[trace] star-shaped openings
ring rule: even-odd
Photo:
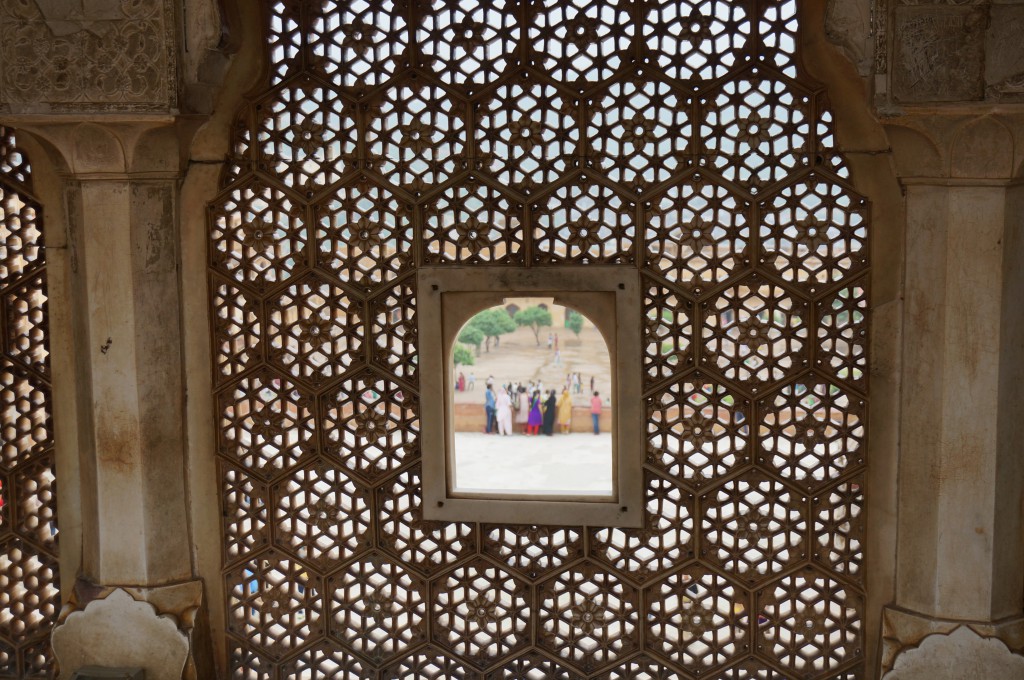
[[[412,250],[413,233],[411,221],[411,208],[385,189],[364,182],[353,185],[340,187],[328,197],[314,206],[317,266],[333,274],[342,281],[367,292],[392,281],[410,269],[413,263]]]
[[[559,82],[569,85],[581,92],[594,83],[610,78],[621,66],[635,34],[634,24],[630,16],[631,4],[624,0],[575,0],[568,2],[553,0],[542,0],[534,5],[528,32],[528,38],[543,70]]]
[[[679,80],[709,81],[723,76],[737,61],[739,51],[743,49],[749,37],[751,23],[744,9],[750,5],[724,0],[668,0],[651,4],[644,19],[642,32],[645,49],[656,62],[659,71]]]
[[[815,490],[863,464],[863,449],[866,430],[866,409],[863,401],[826,381],[818,381],[813,375],[782,387],[759,403],[760,421],[758,428],[759,462],[808,490]]]
[[[424,59],[430,64],[444,83],[460,87],[470,93],[481,86],[493,81],[505,71],[510,56],[514,54],[518,35],[517,23],[518,3],[504,0],[432,0],[417,31],[417,40]]]
[[[739,184],[752,193],[757,193],[808,164],[808,142],[811,134],[809,113],[810,95],[794,83],[761,73],[761,68],[754,66],[741,78],[727,81],[717,89],[700,99],[703,116],[700,132],[707,164],[728,180]]]
[[[619,263],[632,261],[635,237],[635,204],[627,197],[583,174],[576,180],[560,187],[537,203],[533,209],[533,227],[535,247],[534,261],[544,263]]]
[[[801,182],[787,186],[764,201],[760,231],[760,260],[774,269],[782,279],[803,289],[813,295],[823,288],[865,268],[867,264],[868,233],[867,228],[867,201],[840,184],[811,174]]]
[[[579,113],[577,99],[528,72],[498,86],[487,94],[479,107],[477,126],[477,141],[481,169],[495,177],[502,186],[508,186],[528,195],[542,189],[559,177],[571,167],[579,138],[576,119]]]
[[[417,396],[409,390],[371,370],[344,381],[322,399],[321,425],[323,446],[327,454],[340,460],[342,467],[370,483],[393,471],[418,454],[419,417]]]
[[[704,344],[703,362],[717,369],[728,379],[747,385],[753,393],[762,385],[780,380],[800,370],[807,364],[808,334],[808,304],[791,294],[783,287],[766,282],[755,274],[732,286],[704,304],[704,322],[702,333]]]
[[[696,174],[662,192],[644,204],[645,238],[646,248],[645,261],[648,269],[698,296],[703,294],[710,288],[723,283],[745,267],[748,261],[748,247],[750,239],[749,203],[729,190],[700,175]]]
[[[587,133],[600,167],[613,181],[628,186],[638,194],[663,181],[691,164],[691,126],[688,98],[664,82],[653,79],[632,79],[614,82],[604,91],[595,95],[589,105],[592,114]]]
[[[749,462],[749,403],[730,393],[728,389],[696,373],[691,377],[668,386],[648,399],[647,416],[647,464],[697,490],[725,476]]]
[[[442,183],[455,172],[465,166],[463,151],[465,133],[461,106],[440,87],[420,80],[408,79],[386,91],[373,109],[373,115],[367,133],[367,145],[372,165],[393,185],[398,186],[417,196]]]
[[[336,86],[342,86],[359,95],[389,79],[401,65],[401,59],[406,50],[408,41],[407,3],[402,0],[324,0],[307,5],[315,12],[307,35],[310,67]]]
[[[345,290],[316,275],[309,275],[289,286],[276,297],[267,303],[269,346],[268,359],[290,375],[307,381],[316,387],[340,375],[358,359],[363,344],[362,305],[351,299]]]

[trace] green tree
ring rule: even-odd
[[[485,351],[489,351],[491,341],[496,339],[501,335],[516,331],[516,325],[505,310],[500,308],[490,308],[479,313],[470,320],[468,325],[477,329],[484,334],[485,342]]]
[[[548,310],[538,306],[534,306],[518,311],[513,318],[516,325],[529,327],[533,331],[537,345],[540,346],[540,329],[545,326],[550,327],[552,324],[552,316]]]
[[[571,309],[568,308],[565,322],[565,326],[574,333],[578,339],[584,324],[584,318],[582,314]]]
[[[480,353],[480,345],[484,342],[485,336],[481,330],[471,325],[467,325],[462,330],[457,338],[458,342],[473,346],[478,357]]]
[[[474,365],[474,359],[473,352],[465,345],[459,344],[457,343],[454,348],[453,355],[454,364],[457,366],[462,365]]]

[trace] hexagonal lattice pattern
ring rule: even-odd
[[[759,404],[760,420],[758,426],[759,462],[775,471],[781,476],[812,491],[840,477],[850,469],[863,464],[862,451],[866,426],[866,415],[863,402],[829,383],[815,381],[812,375],[809,380],[802,380],[785,386]]]
[[[0,182],[0,282],[12,282],[27,272],[32,267],[43,262],[43,236],[38,205],[28,198]]]
[[[757,473],[753,473],[731,481],[702,497],[704,549],[707,558],[748,581],[756,581],[777,573],[806,556],[807,542],[806,499],[782,483]]]
[[[534,239],[536,250],[535,261],[549,263],[611,263],[632,262],[635,236],[635,204],[628,198],[583,174],[577,181],[561,187],[533,206]]]
[[[18,534],[51,552],[56,552],[57,542],[55,465],[52,452],[46,455],[36,456],[30,463],[18,466],[11,476],[14,489],[12,496],[16,500],[14,529]]]
[[[743,398],[738,399],[723,386],[698,374],[669,386],[649,399],[647,410],[647,464],[697,489],[725,476],[749,461],[749,405]]]
[[[296,204],[289,195],[258,180],[252,180],[225,193],[211,208],[211,261],[213,268],[242,283],[248,284],[260,291],[286,280],[306,265],[306,242],[308,237],[304,208]]]
[[[766,206],[762,208],[761,243],[761,261],[772,267],[783,280],[805,289],[811,294],[865,267],[867,242],[866,213],[866,200],[854,194],[838,183],[816,178],[812,175],[806,181],[785,187],[776,194],[765,199]]]
[[[812,523],[812,537],[816,559],[833,570],[859,583],[863,580],[862,572],[863,560],[862,554],[865,530],[863,484],[862,476],[819,492],[812,500],[811,513]]]
[[[262,310],[258,300],[238,287],[215,277],[211,277],[211,291],[213,310],[211,322],[213,336],[214,354],[213,358],[215,383],[220,384],[242,373],[262,360]]]
[[[339,649],[335,643],[327,641],[305,650],[293,660],[281,666],[283,677],[307,678],[327,678],[350,679],[372,677],[372,667],[344,649]]]
[[[469,670],[465,666],[438,649],[428,646],[409,655],[398,662],[385,668],[382,673],[381,677],[387,680],[477,680],[478,674]]]
[[[4,126],[0,126],[0,175],[4,180],[17,182],[26,187],[31,187],[31,168],[28,158],[19,147],[14,130]]]
[[[758,644],[788,669],[804,676],[818,675],[861,656],[863,599],[836,581],[809,568],[800,574],[788,576],[759,591],[756,607],[759,613],[758,632]]]
[[[724,75],[737,61],[737,52],[743,48],[750,34],[751,24],[744,10],[748,5],[722,0],[665,0],[650,4],[643,26],[644,47],[656,61],[658,70],[680,80],[698,80],[709,81]]]
[[[633,651],[639,644],[638,595],[635,589],[611,574],[588,562],[560,573],[537,586],[538,641],[541,647],[587,673],[591,672]]]
[[[422,23],[417,30],[417,37],[424,59],[432,64],[440,79],[447,84],[463,86],[468,91],[494,80],[505,70],[510,56],[516,50],[518,4],[504,0],[431,0],[429,8],[424,14]]]
[[[749,203],[697,173],[681,184],[671,187],[645,205],[645,264],[652,271],[698,295],[728,279],[748,262],[748,248],[750,233],[748,213]]]
[[[418,367],[418,348],[417,344],[418,328],[416,317],[416,293],[414,281],[408,278],[405,282],[386,290],[369,302],[374,342],[371,351],[371,362],[401,378],[415,381]]]
[[[416,466],[402,473],[377,490],[379,542],[404,562],[428,574],[456,561],[476,550],[475,527],[468,523],[455,523],[423,520],[421,510],[422,498],[419,468]]]
[[[0,544],[0,611],[10,613],[0,619],[0,636],[17,643],[51,629],[55,622],[60,608],[58,566],[56,560],[31,545],[17,538],[8,538]]]
[[[416,394],[370,370],[347,380],[323,398],[321,416],[323,445],[325,453],[338,458],[345,469],[372,483],[418,454],[419,421]]]
[[[530,593],[528,588],[518,579],[484,559],[477,559],[470,563],[456,568],[434,580],[432,588],[433,641],[482,668],[492,664],[499,658],[515,652],[528,644],[530,639]]]
[[[617,81],[595,97],[590,107],[593,112],[587,132],[600,166],[610,179],[630,187],[637,193],[663,181],[691,164],[691,142],[690,101],[687,97],[664,82],[648,79]]]
[[[612,528],[594,530],[591,541],[591,553],[595,559],[605,562],[633,580],[642,582],[683,562],[693,555],[692,542],[694,523],[692,515],[693,495],[669,481],[647,471],[643,526],[639,529]]]
[[[338,376],[359,359],[363,344],[362,305],[351,298],[345,290],[316,275],[310,275],[289,286],[280,295],[267,302],[268,334],[268,359],[291,375],[308,381],[316,387]]]
[[[269,543],[268,518],[268,509],[270,505],[268,486],[242,470],[221,461],[221,509],[224,538],[224,551],[225,563],[230,564],[242,557],[247,557],[252,553],[261,549]]]
[[[530,525],[504,525],[483,525],[481,529],[484,552],[512,566],[532,579],[536,579],[583,555],[581,529]]]
[[[808,305],[779,286],[768,283],[756,276],[752,276],[725,290],[714,299],[704,304],[704,325],[702,332],[705,348],[704,363],[717,369],[728,379],[751,385],[750,391],[756,392],[761,384],[780,380],[802,369],[807,363],[806,353],[808,344]]]
[[[217,397],[220,416],[219,450],[222,455],[241,465],[264,479],[269,479],[284,470],[293,466],[315,451],[314,402],[310,394],[290,381],[266,369],[252,376],[243,378]]]
[[[461,103],[451,100],[441,87],[427,84],[423,79],[409,79],[384,93],[374,110],[375,114],[368,128],[367,143],[372,164],[391,183],[417,195],[444,181],[457,170],[465,166],[463,151],[465,133]]]
[[[424,264],[458,263],[463,264],[480,264],[489,263],[522,264],[524,257],[523,250],[522,205],[494,187],[475,180],[469,180],[449,188],[425,209]]]
[[[495,176],[502,185],[512,187],[526,194],[542,189],[572,166],[572,157],[579,142],[579,132],[576,126],[578,103],[575,98],[532,74],[527,74],[490,90],[480,107],[477,125],[477,144],[481,155],[480,166]]]
[[[716,572],[694,567],[673,574],[648,588],[645,595],[648,606],[648,645],[652,651],[658,652],[695,674],[703,674],[740,656],[749,646],[749,595],[741,588]]]
[[[272,488],[274,503],[274,531],[275,543],[279,548],[320,567],[347,559],[371,545],[369,534],[371,515],[369,494],[366,488],[349,478],[344,472],[326,464],[320,463],[295,470]]]
[[[610,77],[628,57],[625,53],[633,39],[635,30],[629,13],[630,5],[620,0],[574,0],[567,2],[544,0],[539,3],[528,32],[528,37],[544,71],[560,82],[574,85],[578,90],[583,90],[591,83]]]
[[[599,680],[782,680],[791,676],[852,680],[861,676],[859,631],[863,584],[863,457],[867,378],[867,207],[851,189],[824,89],[799,71],[796,0],[654,0],[639,4],[622,0],[315,0],[279,0],[268,6],[268,80],[236,116],[220,196],[210,207],[212,320],[228,606],[230,673],[248,679]],[[622,359],[642,368],[646,422],[644,523],[640,528],[426,522],[419,470],[419,400],[418,344],[416,279],[418,266],[582,266],[608,263],[641,280],[641,356]],[[19,529],[41,541],[52,512],[32,461],[49,456],[48,444],[28,447],[14,470],[0,471],[8,504],[0,531]],[[26,268],[2,301],[31,320],[0,326],[27,375],[42,376],[44,305],[29,288],[41,273]],[[40,229],[23,159],[0,133],[0,172],[12,172],[18,197],[3,214],[5,256],[21,246],[18,228]],[[21,673],[45,633],[0,650],[0,662]],[[282,425],[261,425],[248,414],[267,408]],[[31,520],[23,526],[18,494],[28,487]]]
[[[318,267],[330,272],[342,281],[369,292],[381,284],[392,281],[410,268],[413,236],[410,221],[410,208],[386,190],[364,183],[353,186],[340,187],[328,198],[313,207],[316,220],[316,255]]]
[[[353,562],[328,580],[328,604],[330,612],[330,636],[376,664],[384,663],[426,638],[426,593],[423,581],[379,554],[374,553],[362,559]]]
[[[688,368],[693,362],[691,347],[692,339],[691,315],[693,307],[692,302],[670,288],[656,284],[645,277],[642,281],[646,288],[643,298],[644,331],[643,340],[644,345],[643,358],[645,383],[649,386]]]
[[[499,669],[486,674],[483,680],[531,680],[535,678],[542,678],[546,680],[581,680],[581,676],[541,655],[535,652],[524,655],[505,664]]]
[[[45,376],[49,373],[49,349],[48,306],[46,272],[43,270],[7,292],[3,297],[3,307],[6,317],[6,354]]]
[[[351,87],[358,94],[364,93],[366,89],[381,84],[397,70],[408,44],[407,4],[401,0],[324,0],[307,6],[315,9],[311,27],[307,34],[309,42],[309,63],[312,71],[327,77],[334,85]]]
[[[760,67],[752,67],[747,78],[726,82],[719,91],[701,99],[704,116],[700,132],[709,167],[714,168],[727,179],[745,186],[753,193],[784,178],[798,168],[808,164],[807,146],[810,135],[809,112],[809,95],[792,83],[762,76]]]
[[[59,591],[56,466],[54,453],[49,354],[49,332],[46,251],[43,246],[43,212],[30,194],[32,182],[30,162],[19,146],[14,131],[0,125],[0,315],[0,529],[0,675],[15,678],[42,678],[54,675],[50,636],[61,606]]]
[[[817,367],[830,373],[836,378],[863,390],[867,381],[867,330],[868,296],[867,281],[861,280],[839,290],[833,295],[817,304]]]
[[[295,84],[283,86],[258,102],[255,107],[258,118],[256,137],[259,154],[259,169],[278,178],[287,186],[309,196],[337,181],[355,160],[356,138],[353,104],[334,91],[306,77]]]
[[[758,34],[762,43],[759,57],[779,69],[788,76],[796,77],[795,56],[797,51],[798,9],[796,0],[771,0],[764,3],[765,9],[758,23]]]
[[[322,595],[319,577],[310,573],[302,563],[271,550],[263,553],[227,572],[226,577],[228,631],[243,638],[272,657],[278,657],[304,645],[321,634],[323,627],[321,619]]]
[[[50,386],[26,370],[4,358],[0,358],[0,443],[0,466],[11,468],[52,446],[52,426],[50,408]]]

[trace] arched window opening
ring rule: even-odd
[[[863,676],[863,487],[867,408],[868,205],[850,184],[824,89],[800,68],[796,0],[351,1],[306,0],[268,4],[268,77],[238,116],[221,194],[210,207],[210,268],[230,665],[234,677],[440,678],[467,677],[701,677],[750,680],[778,675],[852,680]],[[425,518],[421,426],[425,405],[445,397],[420,360],[424,322],[416,281],[425,270],[585,269],[597,265],[627,272],[640,291],[635,401],[645,411],[634,454],[643,471],[643,522],[639,528],[464,518]],[[566,312],[558,327],[578,323]]]
[[[0,359],[0,583],[0,675],[20,678],[48,677],[53,672],[49,637],[60,609],[55,467],[53,437],[46,266],[41,207],[32,192],[31,166],[12,129],[0,126],[0,321],[2,352]]]

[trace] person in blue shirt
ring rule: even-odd
[[[494,393],[492,384],[488,384],[485,393],[486,433],[489,434],[495,431],[493,427],[495,418],[496,408],[496,397]]]

